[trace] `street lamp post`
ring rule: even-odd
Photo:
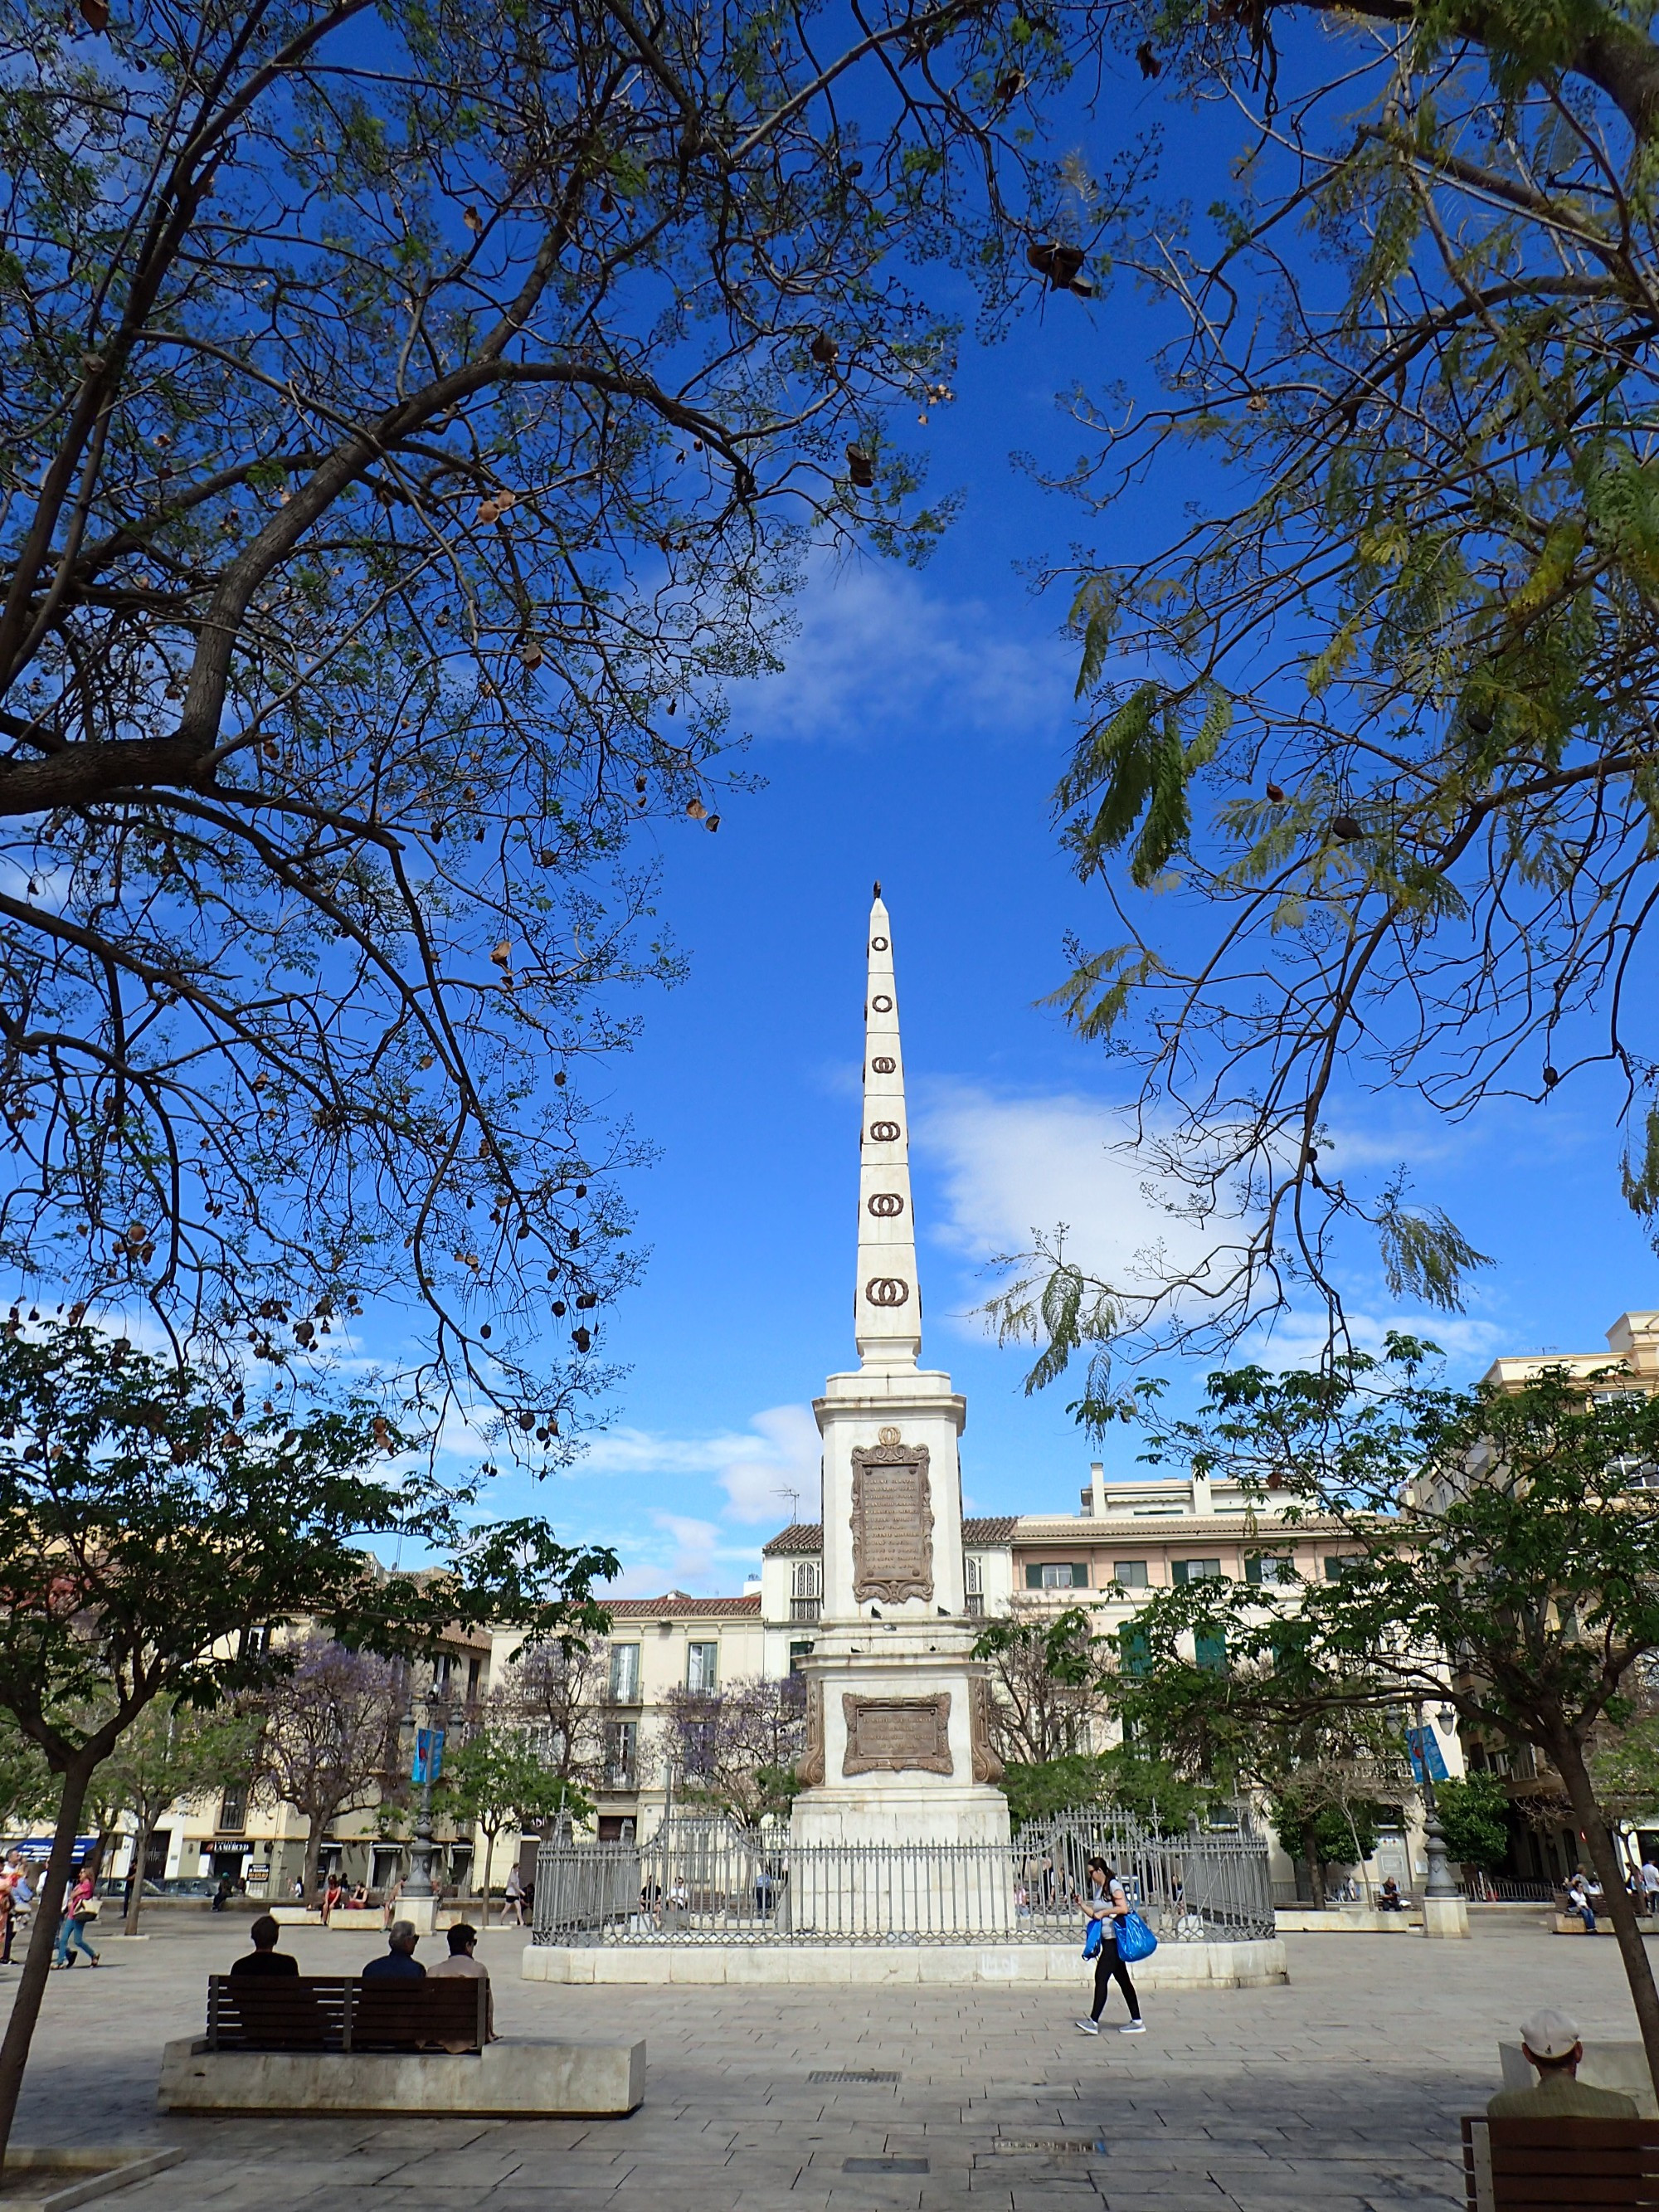
[[[1449,1866],[1445,1840],[1435,1797],[1422,1702],[1419,1698],[1414,1706],[1419,1758],[1421,1763],[1424,1803],[1425,1850],[1427,1871],[1424,1893],[1426,1900],[1455,1899],[1460,1893]],[[1436,1718],[1443,1733],[1449,1730],[1455,1718],[1449,1707],[1443,1705]]]

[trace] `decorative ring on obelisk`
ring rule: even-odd
[[[884,1013],[892,1011],[893,1002],[891,998],[884,994],[878,994],[872,999],[871,1004],[872,1011],[878,1013]]]
[[[873,1072],[881,1074],[890,1074],[896,1071],[896,1061],[891,1057],[884,1055],[873,1058],[870,1065]]]
[[[866,1297],[872,1304],[881,1307],[899,1307],[908,1301],[909,1285],[900,1278],[872,1278],[866,1285]]]
[[[892,1218],[902,1213],[904,1209],[904,1200],[900,1194],[893,1193],[878,1193],[872,1195],[867,1203],[867,1210],[872,1215],[880,1218]]]
[[[898,1139],[902,1133],[900,1125],[896,1121],[878,1121],[871,1124],[869,1133],[872,1140],[878,1142],[890,1142]]]
[[[871,940],[871,950],[877,951],[886,951],[889,948],[889,941],[884,937],[877,936]]]

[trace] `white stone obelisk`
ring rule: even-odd
[[[819,1631],[804,1665],[809,1685],[809,1736],[791,1827],[797,1842],[1006,1843],[1010,1822],[988,1738],[986,1668],[971,1656],[977,1629],[966,1616],[958,1445],[966,1409],[946,1373],[920,1369],[921,1300],[908,1164],[908,1133],[890,919],[878,885],[870,918],[854,1322],[859,1370],[830,1376],[814,1409],[823,1441],[823,1593]]]

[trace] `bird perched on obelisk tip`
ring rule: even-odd
[[[908,1135],[890,922],[876,883],[868,933],[862,1135],[860,1158],[858,1266],[855,1290],[855,1338],[862,1367],[915,1367],[921,1350],[921,1310],[908,1160]]]

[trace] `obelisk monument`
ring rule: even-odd
[[[921,1369],[921,1299],[908,1163],[908,1133],[890,921],[878,884],[869,921],[854,1327],[859,1369],[830,1376],[814,1410],[823,1442],[823,1590],[819,1632],[803,1666],[808,1682],[808,1748],[798,1769],[805,1785],[792,1808],[792,1834],[798,1843],[1007,1843],[1007,1802],[992,1784],[1001,1771],[988,1741],[987,1669],[971,1656],[977,1628],[966,1616],[958,1445],[966,1409],[946,1373]]]

